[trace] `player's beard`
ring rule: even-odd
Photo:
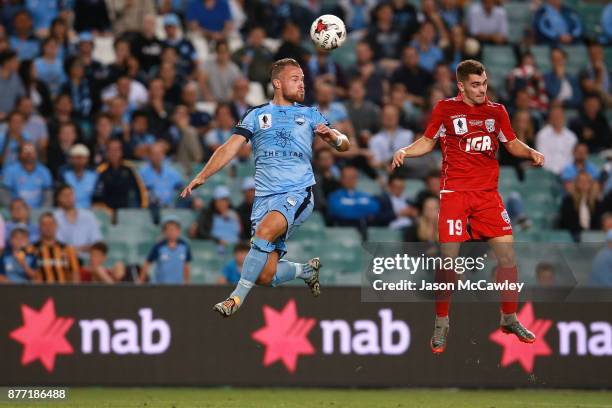
[[[304,101],[305,93],[304,91],[296,91],[295,93],[291,94],[284,94],[283,96],[287,101],[300,103]]]

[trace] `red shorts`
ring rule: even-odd
[[[512,234],[512,227],[511,222],[500,195],[495,189],[486,191],[469,191],[445,192],[441,193],[439,216],[438,220],[439,242],[443,243],[450,242],[462,242],[472,239],[487,239]],[[469,223],[471,234],[466,230]]]

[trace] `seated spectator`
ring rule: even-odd
[[[66,94],[60,94],[54,101],[53,112],[52,116],[48,120],[49,140],[49,144],[57,140],[59,129],[62,124],[73,122],[74,115],[72,102],[70,96]]]
[[[0,165],[7,167],[18,162],[19,150],[20,145],[25,142],[33,142],[28,134],[24,130],[25,123],[23,114],[18,111],[12,111],[7,118],[7,124],[0,131]]]
[[[113,45],[115,57],[114,61],[107,66],[108,73],[102,86],[107,86],[117,81],[120,77],[128,74],[130,57],[132,57],[131,53],[130,44],[127,38],[123,38],[119,37],[114,39]]]
[[[123,157],[123,147],[121,141],[113,139],[108,142],[107,151],[108,161],[98,167],[98,179],[93,198],[94,206],[114,210],[121,208],[148,208],[149,204],[147,191],[136,170],[130,165],[124,162]]]
[[[176,208],[178,193],[183,186],[184,182],[180,174],[169,162],[166,157],[166,146],[162,143],[158,142],[151,145],[148,156],[147,162],[141,166],[139,173],[142,180],[147,189],[151,205],[162,208]]]
[[[549,115],[549,124],[543,127],[536,135],[536,149],[544,155],[546,159],[543,167],[548,170],[558,175],[561,171],[571,160],[571,153],[577,141],[576,135],[565,126],[564,112],[562,106],[554,105],[551,109]]]
[[[269,80],[269,73],[270,67],[274,61],[272,52],[263,44],[266,37],[266,33],[264,28],[260,26],[254,26],[249,32],[247,39],[247,44],[232,54],[232,59],[235,64],[239,66],[244,76],[251,81],[259,82],[265,90]]]
[[[346,109],[342,103],[335,101],[335,89],[332,84],[324,81],[318,81],[315,87],[315,96],[316,102],[315,106],[320,112],[329,122],[331,126],[346,135],[352,137],[354,133],[353,129],[349,120],[348,114]]]
[[[600,37],[600,42],[605,45],[612,45],[612,4],[609,3],[604,9],[601,16],[601,23],[602,33]]]
[[[537,286],[545,288],[554,287],[556,283],[555,280],[555,270],[553,265],[549,263],[545,262],[541,262],[536,265],[535,277]]]
[[[579,242],[580,231],[594,229],[598,226],[599,220],[597,216],[600,209],[599,192],[598,186],[587,172],[582,171],[577,176],[572,187],[567,195],[563,199],[560,212],[560,228],[569,230],[575,241]]]
[[[443,48],[444,60],[449,66],[454,73],[458,64],[465,59],[479,59],[480,47],[479,42],[475,39],[467,36],[465,28],[461,25],[456,25],[451,28],[449,41],[446,46],[441,45]]]
[[[190,266],[192,259],[191,249],[188,243],[180,238],[181,234],[181,225],[177,217],[167,216],[162,221],[162,230],[164,239],[156,244],[149,253],[141,269],[139,282],[145,283],[149,277],[149,270],[154,264],[154,272],[150,280],[152,283],[171,284],[182,284],[189,283],[190,279]]]
[[[57,233],[57,224],[52,212],[45,212],[39,218],[40,240],[36,242],[30,247],[28,252],[32,254],[36,257],[37,261],[36,281],[48,283],[77,283],[80,279],[80,266],[74,248],[61,242],[56,239]]]
[[[92,85],[85,74],[85,68],[82,62],[78,58],[73,58],[67,62],[68,76],[68,80],[61,86],[61,93],[70,94],[75,113],[79,118],[84,120],[90,118],[92,114],[97,108],[98,102],[96,94],[93,91]]]
[[[247,79],[243,77],[236,80],[233,85],[232,92],[232,96],[230,104],[231,111],[234,118],[242,118],[246,113],[252,106],[248,102],[246,99],[249,92],[250,83]],[[264,91],[267,86],[267,81],[264,87]]]
[[[405,242],[426,242],[433,243],[438,242],[438,223],[439,201],[439,197],[428,197],[423,202],[422,207],[418,208],[420,214],[416,219],[412,226],[411,226],[405,230],[403,238]]]
[[[171,106],[175,106],[180,103],[182,90],[182,85],[183,79],[178,75],[174,64],[169,62],[162,61],[160,65],[158,76],[162,81],[165,90],[164,97],[165,101]]]
[[[127,112],[132,113],[140,108],[147,103],[148,97],[148,93],[146,87],[138,79],[133,79],[127,74],[121,74],[116,80],[116,81],[103,89],[101,96],[102,101],[108,104],[114,99],[118,97],[127,102]]]
[[[139,32],[142,30],[143,22],[143,16],[156,12],[156,4],[158,3],[153,0],[141,0],[134,2],[115,2],[109,3],[109,10],[112,23],[112,28],[115,36],[124,36],[131,39]]]
[[[296,60],[303,69],[307,69],[306,63],[310,55],[309,50],[304,47],[301,42],[301,34],[299,26],[290,20],[285,20],[280,27],[282,27],[282,42],[275,55],[273,60],[277,60],[285,58],[291,58]],[[270,27],[267,21],[266,24],[266,28],[269,36],[274,36],[270,34]]]
[[[612,105],[612,72],[607,65],[602,45],[593,40],[588,43],[588,52],[589,60],[586,66],[580,73],[579,78],[581,87],[584,94],[595,94],[600,97],[604,105],[608,107]]]
[[[0,101],[0,120],[5,120],[10,112],[13,110],[16,103],[20,97],[26,94],[26,90],[17,72],[19,64],[15,51],[9,49],[0,53],[0,88],[3,92]]]
[[[8,281],[9,282],[20,283],[27,282],[34,279],[36,275],[36,258],[33,254],[25,252],[29,245],[28,228],[26,224],[16,224],[13,228],[10,234],[9,245],[0,257],[0,282]]]
[[[9,41],[11,48],[16,51],[20,61],[27,60],[33,60],[38,56],[40,46],[39,41],[35,36],[33,32],[33,21],[29,12],[25,10],[20,10],[13,15],[13,35],[10,36]]]
[[[354,226],[359,230],[363,238],[365,237],[367,226],[373,222],[380,208],[378,201],[373,197],[370,194],[356,190],[358,179],[358,172],[355,167],[347,166],[342,169],[341,182],[341,188],[331,193],[328,197],[328,220],[332,226]]]
[[[20,63],[18,71],[23,87],[24,95],[30,98],[34,106],[34,110],[46,118],[52,114],[53,106],[51,98],[48,89],[44,83],[37,78],[37,72],[34,64],[32,60],[25,60]],[[12,100],[10,95],[14,95],[12,90],[15,85],[9,81],[5,82],[4,74],[0,74],[0,89],[5,89],[5,92],[0,100],[0,116],[2,112],[1,104]],[[3,58],[0,55],[0,60]]]
[[[533,23],[538,42],[552,44],[568,44],[576,42],[581,39],[583,32],[583,24],[577,12],[571,8],[562,4],[562,0],[548,0],[535,12]]]
[[[148,118],[148,130],[157,138],[163,137],[166,133],[171,124],[170,120],[171,116],[172,107],[165,99],[165,91],[163,81],[158,78],[149,81],[148,96],[148,102],[142,109],[146,114]]]
[[[392,229],[403,229],[409,227],[413,222],[411,218],[417,215],[416,210],[409,202],[405,194],[405,180],[396,176],[391,176],[388,181],[386,190],[378,199],[380,206],[380,210],[377,216],[377,224],[390,227]]]
[[[551,51],[551,58],[552,70],[544,75],[545,88],[550,101],[554,101],[563,104],[564,107],[575,108],[579,106],[582,95],[580,89],[577,79],[566,72],[567,55],[565,51],[559,48],[553,48]]]
[[[236,210],[240,218],[241,226],[241,230],[240,239],[248,241],[251,237],[252,231],[250,215],[251,215],[255,197],[255,182],[253,177],[248,177],[243,180],[242,186],[243,200]]]
[[[67,166],[70,150],[78,141],[79,143],[76,124],[72,122],[60,124],[57,136],[57,139],[50,144],[47,154],[47,165],[53,177],[57,178],[61,167]]]
[[[148,117],[146,113],[142,111],[137,111],[132,114],[129,139],[125,147],[127,159],[142,160],[146,158],[150,148],[156,141],[156,137],[148,131]]]
[[[427,89],[433,84],[433,78],[430,72],[420,66],[420,57],[416,47],[408,46],[403,49],[401,64],[393,73],[391,77],[391,83],[400,83],[404,85],[407,91],[407,99],[413,104],[417,106],[424,106]]]
[[[439,14],[446,27],[450,30],[457,26],[461,26],[463,22],[463,9],[460,1],[456,0],[442,0],[441,2]]]
[[[516,90],[514,97],[514,105],[510,109],[511,115],[509,116],[514,117],[519,112],[526,112],[529,117],[535,132],[542,128],[544,124],[544,113],[548,114],[548,112],[545,112],[531,108],[532,104],[532,100],[527,88],[520,88]]]
[[[218,102],[230,102],[232,95],[232,85],[238,78],[242,77],[242,73],[237,65],[231,61],[231,57],[228,44],[224,41],[218,41],[215,46],[215,57],[211,60],[203,64],[203,74],[207,79],[207,89],[210,91],[212,99]]]
[[[485,43],[502,44],[506,42],[508,38],[508,20],[505,8],[494,0],[482,0],[478,3],[473,3],[469,6],[467,27],[469,27],[471,35],[480,41]]]
[[[596,153],[606,149],[612,148],[612,131],[603,109],[601,99],[595,94],[587,94],[584,99],[578,116],[570,122],[569,127],[577,136],[579,141],[586,144],[591,152]]]
[[[74,3],[74,28],[76,32],[90,31],[103,33],[109,31],[111,27],[106,1],[102,0],[79,0]]]
[[[335,164],[334,155],[328,147],[324,147],[315,151],[314,156],[314,164],[313,169],[316,182],[314,186],[315,205],[315,209],[326,215],[327,213],[327,201],[330,194],[335,191],[341,188],[340,180],[340,170]]]
[[[142,28],[131,43],[131,52],[138,60],[142,69],[147,77],[150,77],[151,73],[159,66],[163,45],[162,41],[159,40],[156,35],[156,26],[157,22],[155,13],[148,13],[143,16],[142,21]]]
[[[592,266],[591,273],[589,281],[590,285],[603,288],[612,288],[612,228],[606,231],[606,244],[597,254],[593,261]]]
[[[218,278],[217,283],[223,285],[236,285],[241,276],[244,261],[250,249],[250,245],[246,243],[240,242],[234,246],[233,259],[224,265],[221,274],[223,275]]]
[[[203,150],[196,129],[190,123],[190,119],[188,110],[184,105],[180,105],[175,108],[173,119],[173,124],[170,128],[168,134],[171,138],[170,143],[171,149],[176,151],[175,159],[181,166],[185,175],[191,176],[195,165],[201,163],[203,156]]]
[[[189,116],[189,123],[198,133],[204,135],[212,120],[212,116],[206,111],[199,110],[197,106],[198,98],[198,85],[194,80],[186,83],[182,90],[182,95],[181,102],[187,108]],[[243,80],[247,82],[247,89],[248,87],[248,81],[242,78],[238,81]]]
[[[130,117],[128,109],[128,103],[123,97],[118,96],[108,101],[107,106],[107,113],[109,118],[110,118],[113,131],[113,135],[119,137],[123,140],[129,140],[130,124]]]
[[[593,180],[597,180],[599,175],[599,171],[596,165],[588,160],[589,154],[589,150],[587,145],[583,143],[576,143],[573,150],[573,162],[564,167],[560,173],[561,181],[565,183],[574,181],[580,172],[587,172]]]
[[[60,169],[60,180],[71,187],[74,191],[76,203],[76,208],[90,209],[92,203],[92,199],[99,174],[88,168],[89,159],[90,155],[89,150],[84,144],[76,144],[70,149],[69,156],[69,165]]]
[[[534,125],[528,110],[520,110],[515,112],[512,117],[511,124],[517,138],[530,147],[535,147],[535,134]],[[525,168],[530,167],[531,165],[529,160],[523,159],[512,155],[504,148],[499,150],[499,160],[501,165],[512,166],[515,168],[518,179],[522,181],[524,180]]]
[[[317,49],[315,53],[308,62],[308,72],[313,82],[322,81],[326,82],[335,87],[335,92],[338,97],[344,97],[346,93],[347,81],[343,68],[330,57],[330,53],[328,51]]]
[[[92,155],[91,163],[97,167],[107,160],[107,147],[110,140],[117,137],[121,138],[121,135],[114,135],[111,118],[105,113],[101,113],[96,117],[95,122],[94,134],[89,144],[89,148]]]
[[[370,20],[371,11],[376,4],[376,0],[340,0],[339,4],[344,14],[344,19],[347,29],[351,34],[353,36],[359,36],[363,35],[367,28]],[[403,21],[397,26],[402,27],[409,27],[408,21]],[[416,22],[416,11],[412,5],[409,5],[414,12],[414,18],[412,22]],[[397,12],[395,14],[397,17]]]
[[[348,69],[348,73],[349,77],[361,80],[365,89],[365,99],[381,106],[385,91],[385,87],[387,83],[386,74],[374,61],[374,52],[368,42],[362,40],[357,43],[355,51],[356,57],[356,64]],[[352,95],[349,93],[349,97]]]
[[[190,30],[198,32],[210,41],[222,41],[228,37],[232,28],[232,17],[229,5],[227,0],[190,0],[185,13]]]
[[[350,121],[355,133],[360,148],[364,148],[368,146],[372,134],[377,132],[380,128],[380,110],[377,105],[370,101],[365,99],[366,91],[363,81],[357,78],[350,81],[348,96],[349,99],[345,102],[345,107]]]
[[[47,37],[42,44],[42,55],[34,60],[34,64],[39,78],[48,88],[52,97],[58,96],[62,85],[66,80],[66,74],[65,74],[62,60],[58,56],[58,45],[56,40],[51,37]]]
[[[196,222],[191,226],[190,232],[191,238],[202,239],[212,239],[221,245],[234,244],[238,242],[241,232],[241,226],[240,219],[237,213],[231,209],[230,192],[226,186],[217,186],[213,192],[213,198],[208,208],[202,209]]]
[[[394,24],[394,11],[392,7],[389,3],[381,3],[373,10],[374,21],[371,22],[365,39],[370,45],[374,53],[374,58],[377,62],[382,60],[383,64],[388,64],[392,60],[398,60],[402,44],[406,39],[402,29],[397,28]]]
[[[39,208],[50,206],[52,202],[52,179],[51,174],[47,168],[38,161],[36,149],[34,145],[30,143],[24,143],[20,145],[19,154],[19,161],[11,165],[4,167],[2,184],[8,193],[8,197],[5,196],[4,203],[8,202],[7,198],[13,199],[19,197],[23,199],[32,208]]]
[[[37,222],[31,222],[30,217],[30,209],[25,201],[21,198],[17,198],[12,200],[9,206],[10,218],[5,224],[5,237],[7,245],[10,236],[12,229],[14,229],[16,225],[25,225],[28,229],[30,242],[36,242],[39,238],[39,230]]]
[[[399,111],[396,106],[386,104],[382,111],[382,127],[381,131],[372,137],[369,144],[369,148],[372,153],[372,165],[381,169],[387,169],[393,157],[394,152],[401,148],[405,147],[411,144],[414,138],[413,132],[399,127]]]
[[[23,96],[17,101],[16,110],[22,114],[24,121],[23,134],[27,136],[28,140],[32,142],[36,145],[39,152],[46,152],[47,146],[49,141],[48,138],[48,132],[47,125],[43,117],[36,113],[32,99],[28,96]]]
[[[75,248],[79,255],[83,257],[93,244],[103,239],[99,225],[93,212],[87,209],[77,209],[76,204],[74,190],[69,185],[63,185],[58,188],[56,192],[56,205],[58,209],[54,211],[54,215],[57,225],[57,229],[56,238],[62,243],[70,245]]]
[[[421,26],[410,45],[415,48],[419,56],[418,61],[419,66],[427,71],[427,72],[432,73],[438,63],[442,61],[443,57],[442,50],[438,47],[436,39],[436,30],[432,22],[425,21]]]
[[[422,209],[426,199],[432,197],[439,199],[440,195],[440,172],[439,168],[434,170],[430,170],[424,179],[425,183],[425,188],[418,193],[414,199],[414,202],[417,209]]]
[[[98,282],[110,284],[121,282],[126,274],[126,269],[124,263],[120,261],[115,262],[112,266],[107,266],[107,261],[108,247],[103,241],[92,244],[89,250],[89,259],[81,268],[80,272],[81,282]]]
[[[545,113],[548,108],[549,101],[544,82],[543,76],[536,66],[534,56],[528,52],[521,56],[519,65],[510,72],[507,81],[508,90],[511,95],[515,95],[519,89],[525,89],[529,100],[529,109],[538,110]]]
[[[232,131],[237,120],[232,115],[231,109],[229,105],[225,103],[219,103],[215,109],[214,126],[205,134],[204,143],[206,148],[213,152],[230,138],[233,132]]]
[[[188,74],[192,73],[197,65],[197,53],[192,43],[187,38],[179,36],[180,19],[174,14],[166,14],[163,18],[163,22],[166,38],[163,43],[164,47],[169,47],[175,49],[179,58],[179,70]]]
[[[456,82],[454,79],[454,73],[450,69],[448,65],[444,63],[438,63],[435,68],[433,76],[436,88],[442,91],[443,95],[443,98],[448,98],[456,96],[458,92]]]

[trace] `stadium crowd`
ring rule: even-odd
[[[612,43],[612,4],[603,5],[597,35],[588,35],[580,14],[570,3],[560,0],[524,2],[534,13],[520,40],[510,40],[511,21],[503,1],[422,0],[418,2],[361,0],[318,1],[260,0],[5,0],[0,11],[0,143],[1,189],[0,244],[4,249],[0,264],[0,280],[59,282],[93,281],[188,282],[192,257],[189,240],[211,240],[234,251],[234,259],[223,268],[219,283],[237,281],[251,231],[249,217],[254,195],[254,181],[238,170],[230,175],[240,183],[243,200],[236,202],[228,186],[221,184],[190,200],[177,200],[178,191],[230,135],[235,124],[253,104],[265,103],[269,90],[269,66],[274,60],[287,57],[297,59],[306,74],[306,104],[315,104],[334,126],[352,141],[349,152],[337,153],[319,140],[315,141],[313,163],[316,176],[316,207],[328,226],[355,226],[365,240],[370,226],[399,230],[405,241],[436,241],[440,154],[405,161],[404,167],[392,172],[389,164],[395,151],[420,137],[435,102],[457,95],[454,74],[457,63],[466,58],[481,59],[485,47],[512,46],[514,66],[508,65],[499,86],[490,85],[488,99],[506,104],[518,138],[546,155],[545,169],[557,179],[561,198],[547,211],[559,214],[550,228],[567,229],[578,242],[584,230],[600,230],[612,242],[612,135],[608,110],[612,104],[612,71],[604,49]],[[106,212],[115,223],[118,209],[139,208],[151,210],[151,222],[160,223],[164,239],[154,245],[135,275],[124,262],[108,262],[109,248],[97,217]],[[315,50],[309,42],[310,24],[318,14],[336,14],[345,20],[350,37],[344,48],[330,53]],[[504,198],[516,230],[534,228],[520,194],[513,192]],[[588,57],[577,76],[568,71],[567,44],[586,47]],[[602,250],[597,268],[605,270],[599,282],[612,286],[612,243]],[[513,167],[520,182],[529,177],[528,166],[500,149],[500,165]],[[184,225],[175,217],[160,217],[160,209],[187,208],[198,214],[192,225]],[[535,45],[549,46],[550,71],[541,72],[530,49]],[[231,166],[253,168],[249,143]],[[407,186],[422,179],[423,190],[407,195]],[[364,181],[376,186],[377,193],[359,189]]]

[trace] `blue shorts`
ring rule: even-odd
[[[251,236],[254,236],[256,230],[259,222],[271,211],[278,211],[286,218],[288,226],[286,233],[273,242],[275,248],[279,253],[281,258],[286,254],[287,250],[286,241],[291,235],[312,213],[314,206],[314,200],[312,192],[312,187],[308,187],[307,189],[264,196],[256,196],[253,205],[251,216],[251,221],[252,225]]]

